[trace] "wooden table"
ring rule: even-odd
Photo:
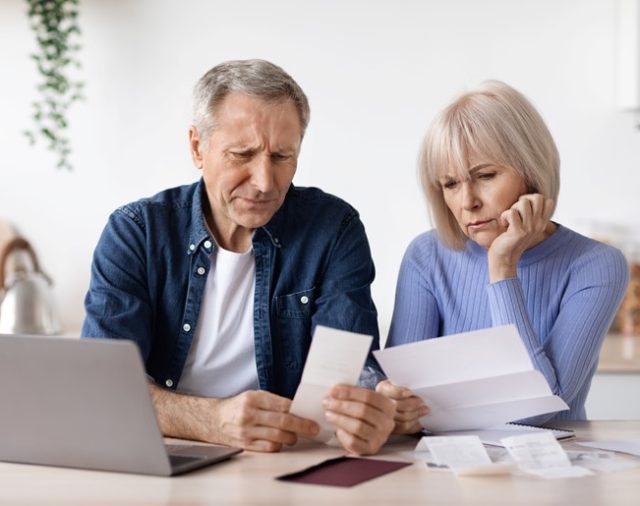
[[[103,505],[126,504],[153,505],[181,504],[198,505],[365,505],[459,505],[463,504],[510,505],[520,504],[543,505],[640,505],[640,467],[582,478],[550,480],[521,476],[475,477],[458,477],[446,471],[434,471],[419,463],[351,488],[341,488],[287,483],[274,480],[274,476],[295,471],[343,453],[339,449],[313,444],[302,444],[278,454],[242,453],[228,462],[179,477],[163,478],[103,472],[0,463],[0,504],[26,504]],[[563,424],[575,428],[578,440],[640,439],[640,421],[617,422],[605,421]],[[385,446],[380,458],[402,460],[402,451],[411,450],[416,440],[405,439]],[[576,443],[566,442],[564,446],[573,447]]]

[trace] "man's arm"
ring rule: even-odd
[[[118,210],[111,217],[102,234],[94,255],[91,284],[86,300],[86,317],[82,332],[82,336],[129,339],[138,343],[147,368],[153,336],[153,312],[149,298],[145,232],[140,220]],[[216,399],[181,395],[152,384],[150,391],[162,433],[167,436],[206,441],[260,451],[278,451],[283,444],[294,444],[299,435],[316,435],[319,429],[315,423],[288,414],[290,401],[266,392],[248,392],[226,399]]]
[[[316,301],[317,309],[313,317],[313,323],[374,336],[372,350],[379,348],[379,340],[376,309],[371,297],[370,286],[375,276],[375,271],[365,230],[357,214],[354,210],[342,223],[342,227],[332,250],[330,259]],[[395,402],[374,390],[356,386],[338,385],[331,389],[324,401],[325,417],[336,426],[336,435],[344,448],[354,454],[374,454],[385,443],[394,427]],[[366,363],[375,366],[375,361],[371,355]]]
[[[265,391],[248,391],[233,397],[218,399],[179,394],[150,383],[150,392],[161,431],[165,436],[202,441],[264,452],[277,452],[285,445],[292,445],[296,443],[299,436],[313,437],[319,433],[319,427],[315,422],[289,414],[290,400]]]

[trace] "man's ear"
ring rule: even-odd
[[[189,139],[189,144],[191,156],[194,164],[197,169],[203,169],[203,156],[202,149],[203,149],[199,134],[195,126],[191,126],[188,133]]]

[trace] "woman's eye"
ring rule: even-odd
[[[454,189],[457,185],[458,184],[457,181],[451,180],[450,180],[442,183],[443,188],[446,189]]]
[[[477,175],[478,179],[483,180],[490,180],[494,178],[496,174],[495,172],[487,172],[485,173],[480,173]]]

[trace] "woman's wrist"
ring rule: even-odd
[[[489,264],[489,280],[491,284],[507,279],[517,278],[517,273],[516,264],[512,264],[501,262],[492,262],[490,259]]]

